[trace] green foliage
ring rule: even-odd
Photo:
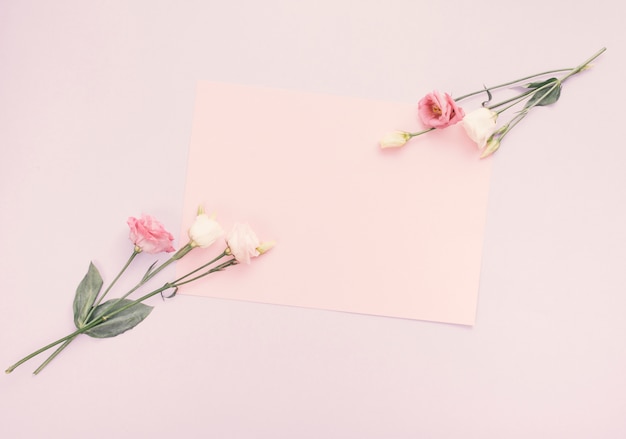
[[[99,272],[93,263],[90,263],[88,271],[77,288],[73,304],[74,322],[77,328],[81,328],[85,325],[87,317],[103,285],[103,281]]]
[[[560,97],[561,89],[561,82],[555,78],[551,78],[544,81],[531,83],[527,85],[527,88],[536,89],[527,103],[524,108],[528,108],[532,106],[545,106],[557,102]]]
[[[123,333],[133,328],[146,318],[154,308],[139,302],[135,304],[115,314],[101,323],[90,329],[84,332],[89,336],[97,338],[105,338],[114,337]],[[128,299],[112,299],[98,306],[95,310],[90,320],[94,321],[104,315],[110,314],[134,302]]]

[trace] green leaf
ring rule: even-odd
[[[545,106],[557,102],[560,97],[561,89],[561,82],[554,78],[547,79],[549,80],[529,84],[527,88],[533,88],[537,89],[526,104],[524,108],[528,108],[532,106]]]
[[[544,85],[554,82],[557,80],[557,79],[553,77],[546,80],[541,81],[537,82],[534,82],[527,84],[525,88],[532,89],[534,88],[535,89],[543,86]]]
[[[74,322],[77,328],[81,328],[85,325],[85,321],[103,285],[103,281],[97,269],[94,264],[90,262],[89,268],[87,273],[82,280],[77,288],[73,304]]]
[[[139,302],[132,306],[118,313],[101,323],[85,332],[89,336],[97,338],[105,338],[114,337],[133,328],[146,318],[154,308]],[[132,300],[126,299],[119,300],[117,299],[112,299],[98,306],[95,310],[90,320],[93,321],[106,314],[109,314],[133,302]],[[111,306],[116,301],[116,305]]]

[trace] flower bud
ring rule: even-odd
[[[197,247],[204,248],[208,247],[224,234],[223,230],[214,217],[210,217],[204,213],[204,209],[198,209],[199,213],[188,232],[192,247]]]
[[[380,147],[383,148],[400,147],[404,145],[411,137],[409,133],[402,131],[395,131],[385,135],[380,141]]]
[[[276,241],[269,241],[267,242],[263,242],[255,249],[258,251],[259,255],[266,253],[270,250],[276,245]]]
[[[499,136],[492,136],[487,142],[487,143],[480,156],[481,159],[485,158],[489,156],[495,152],[500,146],[500,141]]]

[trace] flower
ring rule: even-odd
[[[467,134],[477,145],[479,149],[484,148],[488,140],[496,129],[497,113],[487,108],[481,107],[471,112],[464,117],[462,121],[462,124]]]
[[[406,143],[411,137],[409,133],[402,131],[395,131],[385,135],[380,141],[380,148],[387,148],[400,147],[406,144]]]
[[[197,247],[204,248],[208,247],[224,234],[223,230],[220,225],[215,219],[214,217],[210,217],[204,213],[202,206],[198,210],[198,214],[194,222],[188,232],[192,247]]]
[[[144,251],[153,254],[163,252],[171,252],[175,250],[172,245],[173,237],[158,220],[149,215],[142,214],[140,219],[129,217],[127,223],[130,228],[129,238],[135,245],[136,252]]]
[[[276,241],[270,241],[266,242],[262,242],[256,249],[259,253],[259,255],[261,255],[266,253],[270,250],[276,245]]]
[[[243,262],[249,265],[251,257],[255,257],[261,254],[258,249],[260,242],[257,236],[248,224],[236,223],[226,237],[226,241],[228,246],[228,250],[235,258],[239,262]]]
[[[261,243],[248,225],[237,225],[229,235],[229,246],[221,254],[184,275],[135,299],[128,299],[130,295],[144,286],[167,267],[185,256],[195,247],[207,247],[223,234],[223,230],[213,217],[208,217],[200,206],[196,218],[189,231],[190,241],[165,261],[157,265],[158,261],[152,263],[137,284],[117,299],[103,300],[141,251],[155,253],[159,251],[174,251],[171,245],[172,237],[159,222],[149,215],[144,215],[139,219],[131,217],[127,221],[131,231],[130,236],[135,245],[134,250],[120,271],[103,291],[104,280],[95,265],[90,262],[88,272],[77,287],[73,304],[75,331],[27,355],[5,370],[5,373],[10,373],[25,362],[54,347],[58,346],[52,354],[34,371],[35,376],[78,336],[82,334],[96,338],[106,338],[115,337],[133,328],[143,321],[151,312],[153,308],[143,302],[159,294],[165,299],[173,298],[180,287],[242,262],[250,263],[250,258],[264,253],[273,247],[274,243]],[[163,294],[168,290],[173,291],[168,296]]]
[[[442,94],[437,91],[433,91],[420,100],[418,104],[418,113],[422,122],[426,127],[433,128],[445,128],[462,120],[464,113],[463,109],[457,105],[453,98],[447,93]]]
[[[494,153],[500,146],[501,141],[500,140],[500,136],[495,135],[490,137],[490,138],[487,142],[485,147],[482,152],[480,156],[481,159],[486,157]]]
[[[402,146],[410,139],[427,133],[436,129],[445,128],[462,120],[466,132],[482,151],[479,158],[485,158],[498,150],[503,139],[509,131],[525,118],[531,109],[537,107],[551,105],[559,100],[564,82],[569,78],[590,68],[593,61],[607,50],[603,48],[575,68],[555,69],[542,72],[490,87],[485,86],[480,90],[465,94],[454,99],[449,94],[433,91],[422,98],[418,103],[418,115],[426,129],[416,133],[396,131],[383,138],[380,143],[382,148]],[[472,112],[466,116],[464,110],[456,104],[460,101],[483,93],[487,94],[488,100],[484,102],[482,107]],[[525,89],[515,96],[507,98],[497,103],[492,103],[492,92],[499,89],[521,87]],[[496,130],[496,123],[500,114],[517,106],[518,109],[504,127]],[[558,72],[565,73],[559,77],[543,78]],[[536,79],[524,85],[520,84],[530,79]],[[484,107],[488,101],[489,108]]]

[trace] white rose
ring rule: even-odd
[[[204,248],[208,247],[224,234],[223,230],[218,222],[214,218],[210,217],[203,213],[199,213],[188,232],[192,247],[197,247]]]
[[[477,145],[479,149],[484,148],[488,140],[496,129],[497,113],[487,108],[480,108],[471,112],[464,117],[462,121],[462,124],[467,134]]]

